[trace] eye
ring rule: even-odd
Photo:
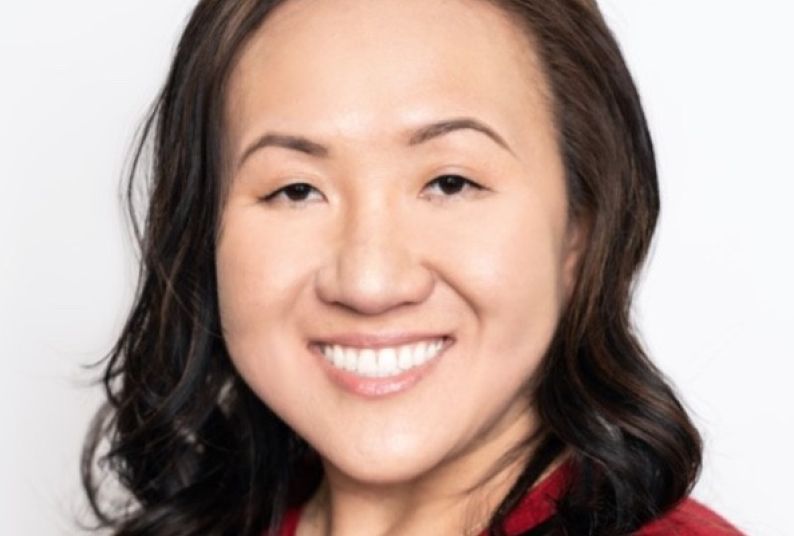
[[[261,198],[261,200],[267,203],[272,203],[280,198],[285,197],[287,202],[297,204],[307,201],[307,198],[312,191],[317,191],[314,187],[306,183],[292,183],[276,191]]]
[[[443,197],[452,197],[453,195],[466,190],[483,190],[484,188],[478,184],[462,176],[453,174],[446,174],[438,177],[429,183],[427,185],[436,185],[444,195]]]
[[[467,190],[483,190],[484,188],[473,181],[459,175],[451,174],[446,174],[438,177],[429,183],[428,186],[433,185],[437,186],[443,194],[442,197],[452,197],[461,192]],[[261,198],[261,200],[267,203],[273,203],[282,198],[286,198],[285,201],[291,204],[300,204],[307,201],[309,196],[313,191],[318,192],[314,187],[306,183],[293,183]]]

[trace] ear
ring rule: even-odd
[[[574,288],[579,270],[579,267],[584,255],[588,241],[589,235],[589,226],[584,219],[576,218],[571,217],[567,223],[563,246],[562,265],[562,280],[564,303],[567,303],[570,298]]]

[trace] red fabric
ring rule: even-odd
[[[521,533],[539,524],[552,516],[555,510],[554,501],[561,496],[566,485],[566,481],[570,473],[570,467],[569,463],[563,463],[549,475],[532,488],[507,517],[503,525],[506,533],[510,536]],[[482,533],[482,536],[487,536],[487,531]]]
[[[692,536],[743,536],[740,531],[707,507],[693,499],[689,498],[685,500],[665,516],[642,528],[636,535],[641,536],[667,536],[671,535]]]
[[[639,530],[635,536],[744,536],[742,533],[717,514],[692,498],[687,498],[670,512]],[[563,463],[529,492],[505,521],[504,527],[508,536],[515,536],[537,525],[554,514],[554,501],[561,496],[570,472],[570,465]],[[301,511],[298,507],[288,511],[278,536],[295,536]],[[480,536],[487,536],[486,531]]]
[[[296,533],[301,511],[298,507],[287,511],[278,536],[295,536]]]
[[[687,498],[672,510],[660,518],[636,531],[635,536],[743,536],[741,532],[717,514],[692,498]],[[565,463],[560,466],[528,493],[506,520],[504,526],[509,536],[514,536],[535,526],[547,519],[554,513],[554,501],[561,496],[572,467]],[[482,536],[488,536],[484,532]]]

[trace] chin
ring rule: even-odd
[[[346,477],[358,482],[377,485],[394,485],[413,481],[432,471],[439,463],[440,459],[433,459],[427,449],[427,445],[420,445],[417,449],[394,451],[386,453],[376,453],[374,449],[368,449],[364,452],[353,450],[350,456],[342,456],[324,457],[325,464],[330,464],[334,470],[340,472]]]
[[[335,470],[341,473],[347,478],[366,485],[387,486],[398,485],[417,480],[425,474],[429,472],[430,468],[418,463],[387,463],[382,461],[376,464],[368,466],[358,463],[339,465],[334,464]]]

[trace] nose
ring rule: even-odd
[[[432,271],[424,264],[422,239],[404,215],[399,214],[397,204],[381,197],[355,207],[350,207],[341,214],[333,250],[328,262],[318,272],[315,282],[317,295],[323,302],[339,305],[359,313],[370,315],[381,314],[404,305],[422,303],[433,290],[434,278]]]

